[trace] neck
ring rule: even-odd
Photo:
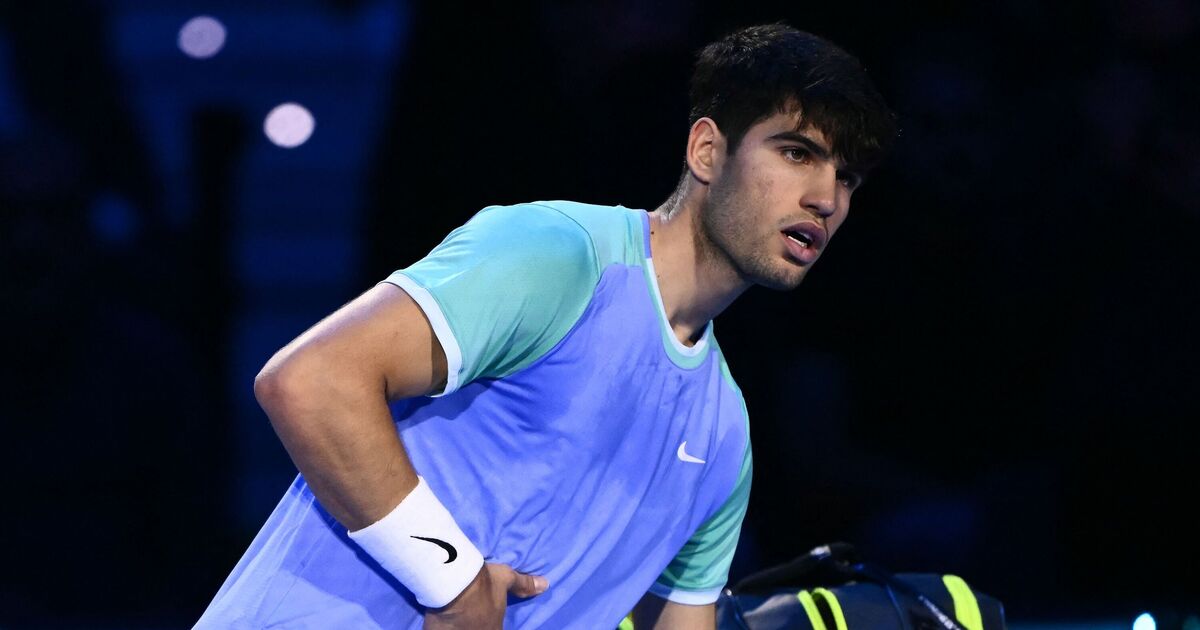
[[[702,228],[699,215],[700,199],[686,193],[673,195],[666,203],[650,213],[651,247],[652,258],[666,315],[672,330],[681,343],[691,346],[699,339],[707,324],[719,314],[750,286],[728,259],[709,239]]]

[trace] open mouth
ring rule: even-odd
[[[786,237],[805,248],[809,248],[813,246],[814,241],[810,236],[802,232],[793,230],[785,230],[784,233]]]

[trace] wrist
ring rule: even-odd
[[[447,606],[475,580],[484,564],[482,554],[466,536],[423,479],[419,476],[417,487],[390,512],[378,521],[359,530],[348,533],[350,537],[386,570],[393,575],[416,596],[419,603],[428,608],[441,608]]]
[[[454,619],[466,613],[462,604],[472,599],[477,592],[490,590],[490,578],[485,564],[467,586],[452,600],[442,607],[436,608],[427,608],[425,615],[433,615],[443,619]]]

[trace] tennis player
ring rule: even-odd
[[[301,473],[198,622],[204,628],[614,628],[632,609],[636,628],[715,628],[714,604],[726,582],[750,492],[752,463],[746,407],[714,334],[712,319],[750,286],[792,290],[803,280],[846,218],[852,194],[895,135],[894,119],[857,60],[827,41],[780,24],[743,29],[702,49],[693,72],[691,121],[682,176],[669,200],[653,211],[549,200],[482,210],[419,261],[395,273],[299,336],[270,359],[255,381],[255,394]],[[803,322],[789,322],[786,328],[803,334]]]

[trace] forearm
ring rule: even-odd
[[[255,394],[289,455],[324,508],[350,530],[356,530],[375,522],[392,510],[417,484],[417,477],[398,436],[388,406],[382,381],[354,371],[352,366],[342,370],[319,357],[292,357],[282,366],[274,358],[255,381]]]
[[[686,605],[668,601],[647,593],[633,609],[634,630],[703,630],[716,628],[716,604],[696,605]]]

